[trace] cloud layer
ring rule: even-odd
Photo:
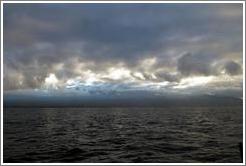
[[[65,88],[73,86],[98,85],[103,84],[112,86],[125,84],[127,88],[151,85],[165,89],[173,89],[183,86],[186,79],[204,77],[208,80],[213,75],[213,80],[199,86],[206,90],[209,86],[211,92],[216,89],[241,88],[242,80],[243,56],[242,51],[243,11],[242,4],[4,4],[4,90],[52,88]],[[220,79],[220,84],[215,83]]]

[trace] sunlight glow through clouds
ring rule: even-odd
[[[56,89],[59,87],[57,85],[59,81],[58,80],[55,74],[51,73],[50,73],[48,77],[45,78],[45,87],[48,89]]]
[[[145,69],[149,69],[155,65],[157,61],[157,58],[155,57],[151,57],[153,58],[148,58],[144,59],[141,63],[141,66]]]
[[[133,75],[134,76],[142,80],[145,80],[145,78],[142,73],[138,72],[134,72]]]
[[[149,88],[157,90],[160,89],[164,90],[165,89],[185,89],[200,86],[202,87],[207,86],[211,86],[218,85],[222,82],[227,82],[228,86],[230,84],[234,85],[238,80],[238,76],[231,77],[226,74],[219,76],[192,76],[181,79],[179,82],[172,82],[157,80],[153,79],[157,77],[152,73],[146,73],[152,77],[152,80],[146,80],[145,76],[140,72],[135,72],[123,67],[116,68],[112,67],[105,72],[97,73],[90,70],[83,71],[81,76],[76,76],[78,77],[71,78],[66,81],[59,80],[54,73],[50,73],[48,77],[45,78],[44,87],[45,89],[74,88],[85,86],[94,86],[99,85],[99,86],[108,84],[108,79],[110,80],[119,81],[127,86],[125,90],[132,87],[139,88]]]
[[[205,85],[210,82],[216,77],[213,76],[198,76],[194,77],[190,77],[182,79],[180,83],[176,86],[172,87],[175,89],[184,89],[189,87],[198,86]]]
[[[108,74],[104,76],[107,78],[115,80],[126,79],[127,79],[131,78],[130,73],[131,72],[127,69],[123,68],[115,68],[113,67],[108,70]]]

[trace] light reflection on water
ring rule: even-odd
[[[4,162],[101,162],[155,162],[159,163],[174,162],[241,162],[238,143],[242,141],[242,108],[51,108],[47,109],[35,108],[4,109]]]

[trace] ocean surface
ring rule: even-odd
[[[216,108],[191,108],[44,108],[4,108],[4,123],[3,156],[4,162],[11,163],[53,162],[58,163],[109,163],[113,162],[142,163],[200,163],[213,163],[230,162],[237,163],[241,162],[239,143],[243,141],[243,110],[241,107],[225,108],[220,107]]]

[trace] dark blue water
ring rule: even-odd
[[[242,108],[51,108],[47,109],[35,108],[25,108],[11,109],[9,108],[4,110],[4,162],[61,162],[74,163],[80,162],[85,163],[94,162],[98,163],[109,162],[133,162],[150,163],[155,162],[159,163],[174,162],[241,162],[240,153],[238,143],[242,142],[243,132],[243,123]]]

